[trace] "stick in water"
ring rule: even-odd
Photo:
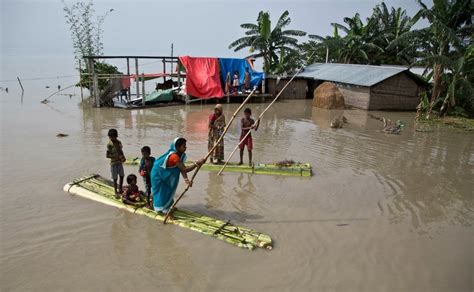
[[[226,126],[223,132],[219,138],[211,149],[207,154],[204,159],[207,160],[224,137],[230,126],[237,115],[238,113],[242,108],[248,101],[255,91],[256,87],[253,88],[253,89],[247,97],[237,109],[234,113],[228,124]],[[176,200],[173,204],[169,209],[167,213],[163,222],[163,224],[165,224],[169,217],[173,209],[188,190],[189,188],[189,184],[182,193]],[[192,183],[197,174],[201,167],[202,166],[198,166],[194,172],[192,177],[190,181]]]
[[[21,82],[19,77],[17,75],[17,79],[19,83],[22,90],[22,93],[24,93],[24,89]]]
[[[300,68],[293,76],[285,85],[282,89],[277,95],[274,99],[264,110],[259,116],[256,121],[256,123],[258,123],[267,110],[275,103],[281,94],[286,88],[293,80],[296,76],[298,74],[302,71],[303,68]],[[235,152],[238,148],[241,143],[250,135],[251,131],[250,129],[245,136],[241,139],[228,158],[225,163],[220,170],[217,175],[220,175],[223,171],[232,157]]]

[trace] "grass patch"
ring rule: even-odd
[[[474,131],[474,119],[459,117],[447,116],[449,117],[439,117],[428,119],[419,119],[418,122],[425,124],[437,125],[444,126],[450,128],[460,129],[468,131]]]

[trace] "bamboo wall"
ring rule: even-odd
[[[346,106],[348,106],[366,110],[369,110],[370,94],[370,88],[366,87],[348,84],[336,83],[338,88],[344,96],[344,101]]]
[[[385,80],[382,82],[371,87],[370,92],[370,101],[369,110],[415,110],[419,102],[419,94],[423,89],[409,76],[405,73],[401,73]]]
[[[306,79],[294,79],[287,87],[282,93],[278,99],[305,99],[307,95],[308,87]],[[266,78],[267,88],[267,92],[273,95],[271,96],[276,96],[280,90],[284,87],[289,80],[289,78],[281,78],[279,83],[277,84],[277,78]]]

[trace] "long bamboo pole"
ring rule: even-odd
[[[303,68],[300,68],[285,85],[280,91],[274,99],[264,110],[259,116],[257,119],[256,124],[257,122],[258,124],[262,117],[265,113],[278,99],[281,94],[286,88],[293,80],[296,76],[296,75],[300,73]],[[220,170],[217,175],[220,175],[223,171],[232,157],[235,152],[238,148],[241,143],[250,135],[251,131],[250,129],[245,136],[241,139],[227,159],[225,163]]]
[[[256,86],[253,89],[247,97],[237,109],[234,113],[228,124],[226,126],[223,132],[219,138],[211,149],[207,154],[204,159],[207,160],[211,154],[212,154],[219,143],[221,142],[233,121],[237,115],[238,113],[247,102],[256,90]],[[167,213],[163,222],[165,225],[173,209],[188,190],[189,188],[189,184],[182,193],[176,200],[172,206],[169,209]],[[192,184],[193,181],[199,171],[201,167],[202,166],[198,166],[194,172],[190,182]]]

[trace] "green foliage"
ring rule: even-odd
[[[407,37],[417,40],[413,45],[423,49],[422,54],[419,58],[419,63],[433,68],[433,88],[431,94],[431,105],[427,112],[428,117],[437,106],[441,104],[440,114],[447,114],[457,105],[462,107],[472,115],[474,112],[472,92],[473,71],[471,38],[473,33],[472,23],[473,7],[470,0],[453,0],[434,1],[432,7],[428,8],[421,0],[417,0],[421,8],[419,12],[414,16],[414,21],[423,18],[429,21],[430,26],[426,28],[407,33]],[[440,98],[444,101],[439,103]]]
[[[271,25],[270,14],[267,12],[260,11],[257,20],[257,24],[245,23],[240,26],[246,30],[245,36],[236,40],[229,45],[229,49],[234,49],[235,52],[248,47],[251,54],[247,57],[259,58],[263,58],[264,65],[263,70],[267,73],[274,73],[277,71],[290,71],[294,70],[293,66],[289,64],[282,65],[281,59],[287,56],[287,60],[297,55],[298,49],[298,39],[295,37],[306,36],[305,32],[297,30],[284,30],[291,22],[288,11],[283,12],[273,30]]]
[[[100,62],[96,62],[94,65],[95,71],[99,76],[102,74],[123,74],[123,73],[119,71],[117,67],[109,64]],[[91,85],[91,79],[88,73],[87,69],[83,69],[81,73],[83,74],[82,78],[78,84],[75,86],[80,86],[87,89],[92,90]],[[100,91],[104,90],[105,88],[108,84],[108,79],[99,79],[98,82],[98,87]]]
[[[316,35],[309,35],[310,41],[302,45],[302,50],[306,52],[314,52],[314,60],[308,60],[308,63],[315,62],[325,62],[326,50],[329,51],[328,62],[340,63],[365,64],[410,64],[415,60],[416,50],[409,45],[409,40],[399,40],[403,34],[409,31],[412,27],[411,18],[407,16],[406,11],[401,8],[396,9],[392,7],[390,12],[384,2],[374,8],[373,14],[364,22],[358,13],[351,17],[344,18],[344,24],[332,23],[334,30],[333,35],[324,37]],[[342,31],[345,35],[341,36],[338,31]]]

